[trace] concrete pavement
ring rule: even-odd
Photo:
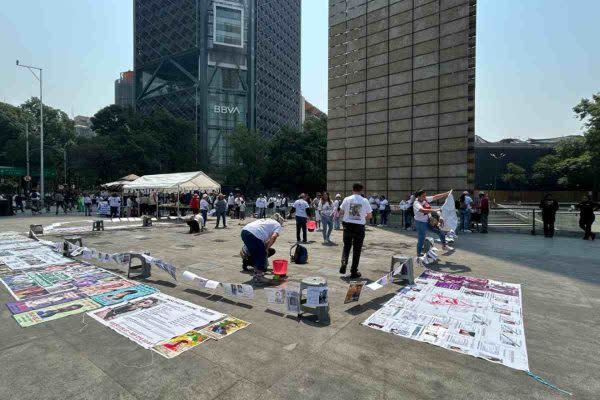
[[[558,393],[532,380],[524,373],[503,366],[363,327],[359,324],[400,288],[395,283],[375,292],[364,292],[360,303],[342,304],[347,284],[337,272],[341,246],[322,246],[320,232],[309,233],[310,264],[290,266],[291,284],[307,276],[324,276],[329,280],[331,325],[325,326],[267,310],[262,290],[257,288],[254,300],[241,304],[188,286],[181,280],[174,284],[167,274],[155,269],[148,282],[166,293],[251,322],[251,326],[222,341],[209,341],[169,361],[144,349],[93,320],[82,315],[68,317],[21,329],[4,306],[0,307],[0,397],[8,399],[434,399],[535,399],[562,398]],[[492,233],[460,236],[455,254],[443,257],[436,270],[523,284],[524,318],[530,366],[533,372],[562,388],[574,392],[578,399],[594,399],[600,392],[600,312],[600,243],[571,238],[547,239],[537,236]],[[251,276],[241,273],[239,227],[238,221],[229,221],[229,229],[212,229],[214,222],[209,220],[209,231],[199,235],[187,235],[187,225],[175,225],[85,234],[84,244],[108,251],[145,250],[177,265],[179,274],[185,270],[223,282],[248,282]],[[399,253],[414,254],[416,239],[413,234],[371,227],[366,238],[360,267],[364,277],[374,279],[388,271],[390,256]],[[64,220],[76,221],[84,216],[7,217],[0,220],[0,231],[26,231],[30,223],[48,224]],[[274,247],[285,258],[294,239],[295,229],[291,221]],[[13,299],[2,287],[0,301],[4,303]],[[341,244],[341,232],[334,232],[333,240]],[[124,272],[114,264],[105,265],[111,270]]]

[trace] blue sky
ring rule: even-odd
[[[580,132],[580,124],[570,110],[580,99],[600,90],[600,54],[597,38],[597,18],[600,13],[600,0],[478,0],[477,25],[476,133],[487,139],[495,140],[505,137],[549,137]],[[21,0],[3,2],[0,13],[0,101],[17,104],[38,93],[37,83],[27,70],[16,68],[14,60],[44,67],[44,102],[72,114],[91,115],[104,106],[112,103],[114,96],[114,81],[120,72],[132,68],[132,0]],[[323,110],[327,110],[327,0],[302,0],[302,90],[306,98]]]

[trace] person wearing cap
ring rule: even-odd
[[[342,199],[340,193],[336,194],[335,199],[333,203],[334,212],[333,213],[333,217],[334,229],[336,230],[340,230],[340,208]]]
[[[489,199],[486,193],[484,192],[480,192],[479,194],[480,200],[481,222],[482,227],[481,228],[481,233],[488,233],[488,227],[489,205]]]
[[[251,263],[254,267],[254,275],[251,283],[257,284],[271,283],[272,281],[264,277],[266,270],[267,270],[269,249],[273,246],[282,231],[284,219],[279,213],[275,213],[271,218],[259,219],[245,225],[241,232],[241,238],[248,253],[251,259]]]

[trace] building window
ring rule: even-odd
[[[243,9],[227,5],[216,3],[214,3],[214,21],[213,25],[214,29],[213,35],[215,44],[237,47],[243,47],[243,19],[244,21]]]

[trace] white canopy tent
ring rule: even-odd
[[[131,182],[124,185],[124,189],[137,190],[151,189],[163,191],[173,190],[171,191],[192,190],[220,191],[221,186],[202,171],[196,171],[194,172],[175,173],[169,174],[145,175]]]
[[[219,183],[215,181],[202,171],[196,171],[194,172],[188,172],[167,174],[145,175],[132,182],[125,184],[123,188],[129,190],[151,190],[177,192],[178,198],[181,191],[199,190],[206,191],[220,191],[221,187]],[[178,207],[177,213],[179,216],[179,200],[177,203]]]

